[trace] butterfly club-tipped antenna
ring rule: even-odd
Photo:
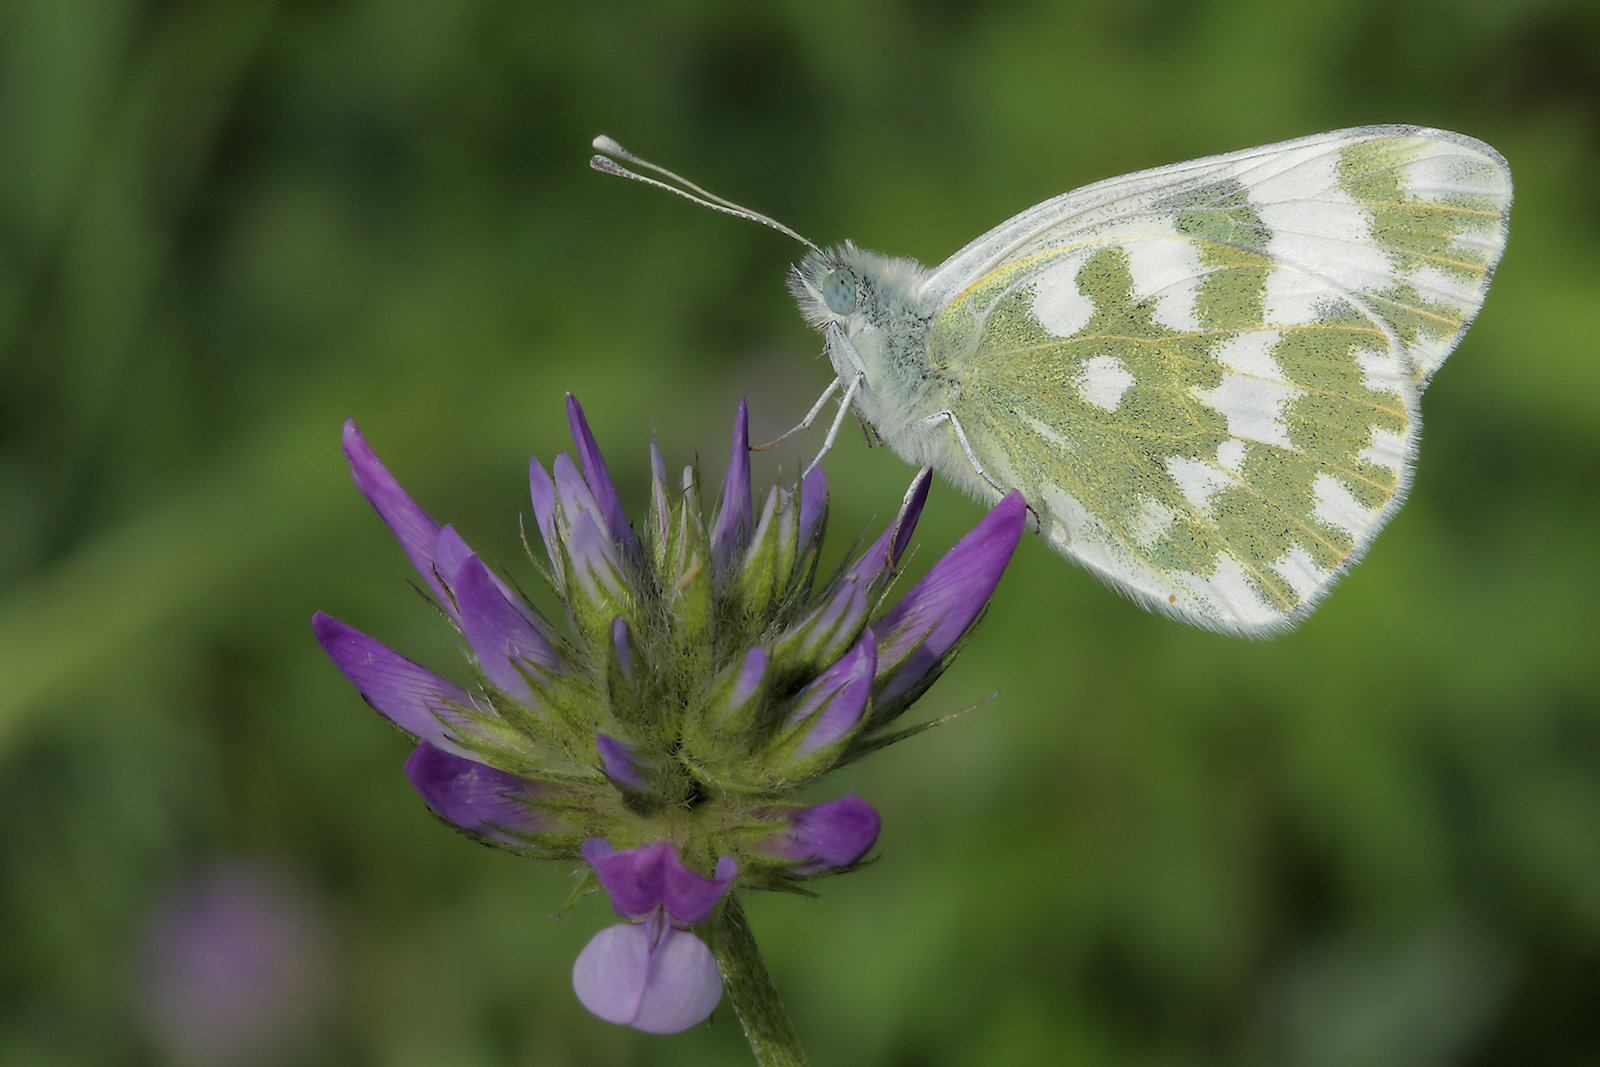
[[[604,134],[593,139],[592,146],[598,154],[592,156],[590,162],[592,168],[603,173],[631,179],[669,192],[712,210],[764,225],[788,236],[815,251],[821,251],[816,244],[796,231],[772,218],[712,193],[680,175],[634,155],[613,139]],[[655,173],[667,181],[648,177],[626,167],[624,163]]]

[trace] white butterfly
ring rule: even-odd
[[[1369,126],[1327,133],[1112,178],[1045,201],[990,230],[935,268],[846,245],[825,251],[776,221],[732,204],[597,137],[595,149],[663,175],[683,188],[644,178],[601,155],[592,164],[783,231],[811,248],[789,280],[804,317],[824,332],[837,379],[802,424],[807,426],[834,392],[897,454],[992,502],[1013,486],[1023,491],[1045,540],[1136,601],[1196,625],[1253,636],[1296,625],[1361,554],[1405,498],[1417,445],[1421,392],[1476,315],[1504,246],[1511,195],[1510,170],[1494,148],[1458,133],[1408,126]]]

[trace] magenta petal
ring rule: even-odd
[[[741,398],[737,414],[730,461],[722,501],[710,533],[711,553],[714,565],[720,569],[728,567],[743,549],[752,527],[752,515],[748,431],[748,415],[746,402]]]
[[[545,833],[559,826],[558,821],[540,809],[525,802],[548,794],[549,788],[468,759],[456,756],[424,742],[411,754],[404,767],[407,778],[433,811],[456,826],[511,844],[523,843],[514,833],[529,834]]]
[[[637,561],[642,558],[637,540],[626,518],[625,512],[599,448],[588,426],[580,405],[573,395],[567,394],[569,423],[576,447],[584,478],[603,517],[605,526],[612,538],[627,558]]]
[[[881,818],[874,808],[854,793],[842,798],[796,811],[790,817],[790,825],[764,841],[763,851],[777,858],[799,861],[789,870],[798,875],[811,875],[856,863],[869,851],[877,839],[881,826]]]
[[[669,842],[656,842],[619,852],[603,839],[591,838],[583,843],[582,854],[595,871],[619,915],[633,917],[642,916],[658,905],[664,905],[674,920],[687,926],[704,921],[738,872],[737,862],[729,855],[719,859],[714,878],[705,878],[684,867]]]
[[[355,484],[391,530],[412,564],[430,588],[443,595],[433,571],[433,554],[439,525],[414,502],[376,456],[352,418],[344,423],[342,444]]]
[[[883,703],[915,688],[969,627],[986,604],[1015,549],[1025,523],[1026,506],[1020,492],[1012,491],[942,557],[898,604],[870,627],[881,643],[878,659],[885,673],[878,699]]]
[[[796,758],[803,758],[831,745],[847,735],[861,719],[871,693],[878,652],[873,634],[870,629],[852,650],[828,669],[798,695],[798,705],[787,717],[785,726],[797,727],[815,714],[795,754]]]
[[[580,953],[573,970],[574,989],[583,1006],[602,1019],[653,1033],[676,1033],[707,1019],[721,998],[721,979],[710,950],[693,934],[668,926],[656,931],[651,924],[620,924],[599,932]]]
[[[313,618],[313,632],[319,644],[370,705],[410,735],[454,754],[466,755],[468,751],[453,739],[450,727],[463,734],[472,732],[472,720],[461,708],[473,706],[466,691],[331,616],[318,612]]]

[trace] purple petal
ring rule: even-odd
[[[561,668],[560,660],[550,644],[518,606],[508,599],[504,588],[477,556],[468,554],[450,579],[458,607],[458,620],[484,674],[493,685],[514,699],[530,707],[538,706],[537,697],[523,672],[530,665],[553,673]]]
[[[619,667],[625,681],[632,687],[634,681],[634,663],[631,637],[628,625],[621,617],[616,617],[612,624],[612,637],[613,647]]]
[[[793,874],[808,876],[856,863],[869,851],[877,839],[881,825],[880,816],[872,806],[853,793],[836,800],[798,810],[790,816],[790,825],[765,840],[761,850],[774,858],[798,861],[790,869]]]
[[[554,484],[550,476],[536,458],[530,458],[529,467],[530,496],[537,523],[548,554],[553,561],[558,559],[559,553],[556,545],[555,526],[555,506],[556,496]]]
[[[849,577],[870,580],[897,564],[911,538],[925,504],[931,482],[931,470],[924,468],[908,489],[901,508],[887,530],[856,560],[847,573]]]
[[[658,546],[666,545],[670,532],[671,514],[668,497],[664,462],[655,441],[652,436],[650,448],[651,490],[651,516],[653,523],[654,543]]]
[[[344,423],[342,443],[355,484],[389,527],[412,564],[427,584],[444,599],[443,592],[433,570],[433,554],[439,525],[414,502],[376,456],[352,418]]]
[[[473,706],[469,693],[333,617],[320,612],[313,616],[313,632],[319,644],[370,705],[408,734],[455,754],[466,755],[468,751],[454,739],[450,728],[461,734],[471,734],[474,723],[460,708]]]
[[[617,924],[598,933],[578,956],[573,969],[574,991],[585,1007],[600,1018],[653,1033],[675,1033],[707,1019],[721,998],[722,982],[710,950],[695,935],[663,923]]]
[[[879,662],[885,666],[878,700],[883,703],[915,688],[968,628],[986,604],[1015,549],[1025,523],[1027,507],[1020,493],[1013,490],[942,557],[900,602],[870,627],[881,643]]]
[[[738,872],[737,862],[730,855],[719,859],[714,878],[705,878],[683,866],[669,842],[655,842],[619,853],[603,838],[591,838],[582,845],[582,854],[594,869],[619,915],[630,918],[642,915],[662,904],[674,920],[686,926],[704,921]]]
[[[720,856],[712,878],[707,879],[684,867],[673,852],[669,852],[670,861],[664,865],[663,903],[668,914],[678,923],[685,926],[694,926],[706,920],[737,874],[739,867],[736,859],[729,855]]]
[[[552,465],[555,489],[565,519],[569,524],[580,513],[590,514],[609,539],[611,535],[604,515],[590,487],[577,466],[566,452],[557,455]]]
[[[826,477],[820,464],[804,477],[800,489],[800,506],[799,543],[802,551],[812,538],[826,514],[828,503],[828,493]]]
[[[151,1025],[159,1054],[152,1061],[179,1064],[265,1064],[291,1061],[308,1025],[329,1000],[333,940],[317,913],[317,903],[274,870],[257,868],[254,863],[223,862],[186,876],[149,916],[136,961],[136,1003]]]
[[[795,758],[803,758],[833,744],[848,734],[861,719],[871,693],[877,658],[877,644],[870,629],[849,653],[830,667],[797,696],[798,705],[785,721],[786,727],[798,727],[810,720],[806,733],[795,754]]]
[[[711,554],[714,566],[720,570],[726,568],[742,549],[750,533],[752,520],[747,405],[742,397],[736,417],[731,456],[724,488],[724,495],[710,534]]]
[[[779,642],[779,647],[789,654],[797,654],[824,662],[836,656],[857,639],[911,537],[925,502],[931,480],[931,472],[924,469],[908,489],[901,509],[887,530],[854,561],[846,572],[826,592],[827,599],[800,623],[791,628]]]
[[[747,651],[729,699],[729,704],[732,708],[741,706],[754,695],[760,685],[766,669],[767,657],[765,649],[759,645]]]
[[[908,489],[903,501],[902,507],[891,529],[895,532],[893,555],[893,562],[897,563],[904,553],[925,505],[931,483],[932,471],[928,468],[923,468]]]
[[[602,733],[596,733],[596,745],[604,772],[613,780],[628,788],[641,789],[645,787],[646,780],[629,744]]]
[[[585,511],[568,517],[566,548],[572,564],[573,575],[591,599],[598,599],[602,592],[615,599],[621,599],[623,587],[614,543],[597,522],[594,513]]]
[[[590,430],[577,399],[569,393],[567,399],[569,422],[586,482],[603,517],[608,532],[627,558],[637,561],[642,558],[637,540],[626,518],[625,513],[599,448]]]
[[[526,802],[549,794],[551,788],[455,755],[424,742],[409,757],[404,767],[407,778],[432,810],[454,825],[513,845],[526,843],[512,834],[539,834],[562,828],[562,822]]]

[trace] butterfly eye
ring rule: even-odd
[[[830,272],[823,280],[821,289],[824,300],[828,308],[837,315],[845,315],[855,312],[857,303],[857,283],[853,273],[845,269],[837,269]]]

